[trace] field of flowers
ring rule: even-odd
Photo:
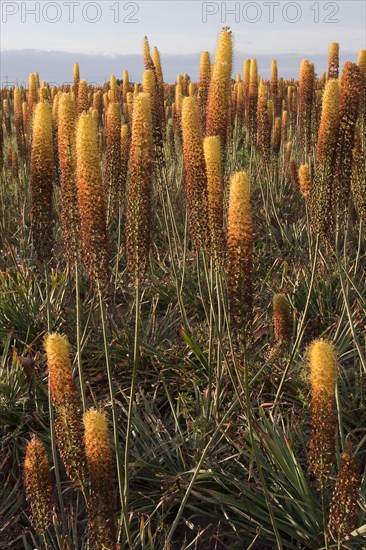
[[[73,86],[51,87],[32,71],[27,88],[1,89],[0,153],[0,549],[45,549],[238,550],[366,548],[366,230],[366,50],[339,68],[339,44],[330,43],[328,72],[318,75],[312,61],[304,59],[294,79],[282,79],[273,59],[270,81],[259,77],[256,59],[243,60],[243,70],[233,78],[233,35],[227,27],[221,30],[214,59],[202,51],[199,82],[192,82],[188,74],[178,75],[176,83],[165,83],[159,51],[143,39],[144,72],[140,83],[130,82],[127,71],[96,88],[82,79],[75,62]]]

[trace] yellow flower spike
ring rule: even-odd
[[[112,74],[110,78],[110,88],[109,92],[110,96],[110,102],[113,103],[115,102],[119,102],[119,97],[120,93],[118,85],[116,79],[115,75]]]
[[[52,497],[53,488],[52,488],[50,472],[50,464],[43,444],[35,435],[27,444],[26,448],[24,466],[26,497],[31,509],[31,524],[37,533],[43,533],[51,525],[53,512]]]
[[[94,281],[99,283],[102,289],[107,289],[109,278],[109,256],[107,239],[105,198],[100,169],[99,158],[98,129],[96,121],[90,113],[82,113],[78,120],[76,136],[76,148],[77,166],[76,173],[78,204],[81,224],[81,237],[84,262],[90,278]]]
[[[92,408],[87,411],[84,415],[85,443],[85,450],[89,474],[90,488],[90,492],[88,502],[88,537],[91,547],[103,550],[110,550],[115,548],[116,533],[113,523],[113,486],[114,470],[108,430],[107,418],[105,414]]]
[[[336,42],[331,42],[329,46],[328,63],[328,79],[336,79],[338,78],[339,70],[339,44]]]
[[[366,49],[360,49],[358,57],[358,66],[360,70],[361,79],[360,92],[360,113],[361,117],[366,118]]]
[[[228,216],[227,263],[227,270],[230,320],[235,336],[249,345],[251,341],[252,326],[252,312],[253,290],[252,276],[253,264],[253,226],[250,199],[250,184],[246,172],[236,172],[231,176],[230,187]]]
[[[300,69],[299,88],[299,123],[302,146],[305,155],[310,152],[311,142],[311,135],[312,137],[311,128],[312,116],[315,76],[314,69],[314,65],[306,59],[302,61]]]
[[[334,159],[339,129],[339,84],[337,79],[329,79],[326,84],[323,96],[322,107],[322,111],[318,136],[317,147],[316,166],[310,210],[312,224],[316,232],[326,238],[330,233],[334,226],[334,214],[331,207],[332,199],[332,191],[334,172]]]
[[[284,144],[285,144],[287,140],[288,130],[288,113],[285,109],[282,113],[281,122],[281,143]]]
[[[250,141],[253,146],[256,144],[257,134],[257,114],[258,92],[258,72],[256,59],[252,59],[250,63],[249,85],[248,92],[248,115],[249,135]]]
[[[281,118],[276,116],[274,124],[273,133],[272,149],[276,156],[278,155],[281,147],[282,135],[282,129]]]
[[[203,51],[200,58],[200,74],[198,90],[197,97],[200,110],[201,122],[201,128],[203,133],[205,132],[206,124],[206,116],[208,96],[211,76],[211,65],[210,56],[208,51]]]
[[[76,175],[75,174],[76,167],[75,148],[75,115],[74,102],[69,93],[62,93],[59,101],[58,116],[58,149],[61,177],[61,223],[64,245],[64,250],[68,261],[73,263],[79,258],[80,221],[77,202]]]
[[[143,92],[150,95],[152,126],[154,145],[157,162],[159,163],[163,161],[163,154],[162,131],[161,117],[162,115],[159,101],[158,92],[155,74],[153,70],[145,70],[143,74]]]
[[[132,131],[129,166],[130,176],[128,191],[126,222],[126,250],[128,270],[133,281],[142,280],[147,270],[150,239],[151,197],[154,169],[151,106],[150,94],[140,93],[134,101]]]
[[[81,80],[79,83],[77,99],[77,113],[79,116],[83,113],[88,111],[89,107],[89,103],[88,94],[87,84],[85,80]]]
[[[271,63],[271,71],[270,92],[270,96],[274,103],[275,112],[276,116],[279,112],[279,106],[278,95],[279,91],[278,74],[277,63],[275,59],[273,59]]]
[[[27,98],[27,116],[26,121],[27,135],[31,130],[33,117],[33,113],[35,106],[38,102],[39,99],[38,94],[38,88],[36,79],[33,72],[29,76]]]
[[[242,81],[240,81],[237,86],[236,93],[236,117],[239,128],[241,128],[244,122],[245,112],[245,102],[244,89],[244,85]]]
[[[330,343],[324,340],[316,340],[309,347],[308,351],[310,374],[310,380],[312,392],[311,397],[311,412],[312,428],[309,445],[309,471],[318,481],[323,490],[327,485],[334,461],[335,447],[336,417],[336,411],[335,392],[337,377],[337,360],[334,346]]]
[[[77,98],[78,94],[78,90],[80,79],[79,63],[74,63],[73,72],[73,81],[74,79],[73,91],[75,95],[75,98]]]
[[[127,102],[126,100],[127,106],[127,118],[130,125],[132,125],[133,117],[133,109],[134,99],[134,95],[132,92],[128,92],[127,95]]]
[[[251,59],[246,59],[243,63],[243,84],[244,92],[245,114],[245,119],[247,127],[249,127],[249,93],[250,71]]]
[[[349,199],[351,187],[352,161],[352,152],[354,144],[356,123],[359,115],[360,95],[362,82],[360,69],[357,64],[348,61],[344,66],[340,83],[339,118],[339,129],[333,169],[334,175],[334,180],[332,186],[332,206],[336,219],[337,228],[344,225],[349,208]]]
[[[161,63],[159,50],[154,46],[152,54],[152,58],[155,70],[157,97],[158,117],[158,121],[161,133],[163,139],[165,135],[165,117],[164,98],[165,94],[164,89],[164,81]]]
[[[194,244],[198,249],[208,243],[208,227],[207,180],[199,113],[196,98],[187,97],[183,99],[182,116],[183,158],[186,183],[186,190],[189,224]]]
[[[102,120],[103,104],[103,100],[102,91],[98,90],[94,92],[93,97],[93,104],[92,102],[93,109],[97,111],[98,115],[98,124],[101,125]]]
[[[124,197],[126,189],[127,179],[128,165],[130,146],[130,132],[128,124],[123,124],[121,127],[121,166],[120,170],[121,176],[121,196]]]
[[[75,482],[83,483],[85,475],[84,451],[82,443],[82,425],[80,417],[81,404],[73,378],[70,356],[70,346],[66,336],[56,333],[50,333],[45,337],[44,346],[46,351],[50,392],[52,401],[55,408],[55,429],[58,448],[67,473],[71,480]]]
[[[257,107],[257,146],[261,156],[264,162],[268,165],[270,158],[270,132],[268,112],[268,89],[266,84],[261,80],[259,87]]]
[[[319,392],[326,395],[334,395],[337,376],[337,360],[334,347],[331,343],[325,340],[315,340],[309,347],[308,354],[309,358],[310,378],[311,386],[313,392],[317,393]]]
[[[308,206],[310,205],[310,201],[312,189],[312,182],[311,178],[308,164],[303,164],[305,165],[300,165],[298,177],[299,177],[299,184],[301,193],[305,201]]]
[[[228,111],[229,100],[231,92],[230,85],[232,68],[233,46],[231,31],[225,26],[220,33],[212,74],[208,95],[206,117],[206,136],[220,136],[223,160],[226,156],[227,128],[229,122]]]
[[[120,106],[118,102],[111,102],[108,107],[106,119],[106,125],[105,129],[106,139],[105,164],[104,169],[104,186],[105,194],[110,196],[109,200],[112,208],[114,210],[114,205],[118,206],[119,201],[121,197],[121,175],[120,171],[121,165],[121,119]]]
[[[126,70],[123,71],[123,75],[122,90],[123,102],[126,102],[127,100],[127,94],[130,90],[129,77],[128,71]]]
[[[54,171],[53,133],[52,124],[52,116],[50,104],[42,101],[36,105],[34,113],[30,171],[31,181],[32,232],[34,245],[39,262],[47,261],[51,258],[53,242],[53,193]]]
[[[212,255],[217,261],[221,263],[223,259],[224,249],[223,219],[223,183],[222,178],[221,145],[219,136],[211,136],[204,139],[204,150],[207,178],[208,202],[208,208],[210,231],[210,242]]]

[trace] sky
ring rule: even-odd
[[[13,1],[1,0],[1,43],[0,72],[1,84],[26,82],[29,73],[38,70],[42,80],[59,84],[71,81],[73,62],[79,61],[81,76],[90,82],[102,83],[113,73],[120,78],[124,69],[128,70],[132,81],[140,81],[143,70],[141,47],[143,37],[147,34],[151,46],[157,46],[160,51],[165,79],[171,82],[175,80],[177,74],[187,72],[193,80],[198,78],[200,51],[209,50],[213,59],[218,33],[223,25],[231,26],[234,38],[234,73],[242,70],[242,63],[245,58],[257,57],[261,77],[268,78],[271,58],[277,58],[280,76],[297,78],[300,61],[305,57],[314,62],[318,74],[326,69],[328,45],[332,40],[340,43],[341,63],[350,60],[356,61],[359,49],[366,47],[366,0],[309,1],[265,0],[250,1],[154,0],[98,0],[67,0]]]

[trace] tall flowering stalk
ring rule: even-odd
[[[243,63],[243,86],[244,92],[245,114],[245,122],[248,129],[249,127],[249,97],[250,75],[250,69],[251,61],[250,59],[246,59]]]
[[[244,87],[243,82],[239,81],[237,84],[235,97],[236,103],[236,122],[239,129],[241,132],[244,121],[245,113],[245,106]]]
[[[134,281],[142,279],[147,269],[150,240],[151,196],[154,170],[151,104],[150,94],[140,93],[136,98],[134,104],[132,132],[129,165],[130,178],[129,182],[126,221],[126,249],[128,268],[131,277]]]
[[[67,473],[71,480],[83,485],[85,480],[85,465],[82,433],[81,410],[81,405],[74,381],[70,359],[70,347],[67,336],[55,333],[51,333],[46,336],[44,344],[46,350],[49,380],[50,394],[55,410],[55,430],[58,448]]]
[[[276,60],[272,60],[271,67],[271,71],[270,92],[270,96],[274,103],[275,110],[275,114],[278,115],[280,111],[279,91],[278,74],[277,64]]]
[[[31,185],[32,232],[34,245],[38,260],[42,262],[46,262],[51,258],[53,242],[53,193],[54,171],[53,135],[52,124],[52,115],[49,103],[42,102],[37,104],[34,114],[30,169]]]
[[[92,280],[99,283],[100,287],[106,289],[108,285],[109,273],[109,257],[106,227],[106,216],[105,199],[99,163],[98,136],[97,120],[89,113],[82,113],[78,120],[76,138],[76,175],[78,204],[81,223],[81,237],[84,262],[89,275]]]
[[[310,346],[308,353],[309,359],[311,391],[311,422],[312,428],[309,445],[309,472],[316,478],[322,490],[325,488],[328,483],[334,461],[335,449],[336,417],[336,413],[335,390],[337,378],[337,361],[334,346],[330,343],[324,340],[315,340]]]
[[[123,102],[125,103],[127,100],[127,94],[130,90],[129,75],[127,70],[124,70],[123,72],[122,91]]]
[[[81,80],[79,83],[78,89],[78,93],[76,98],[77,100],[77,113],[79,117],[82,113],[83,113],[88,111],[89,107],[89,101],[87,84],[85,80]]]
[[[232,175],[230,183],[228,218],[227,253],[227,270],[230,318],[231,326],[237,338],[249,344],[251,340],[252,322],[253,283],[252,279],[253,263],[253,226],[250,199],[250,184],[246,172],[237,172]]]
[[[366,127],[366,49],[360,49],[358,57],[358,66],[360,70],[361,85],[360,86],[360,117],[362,121],[364,128]]]
[[[328,65],[328,79],[337,79],[339,74],[339,45],[337,42],[333,42],[329,44]]]
[[[123,198],[125,194],[127,181],[128,166],[130,147],[130,132],[129,127],[126,123],[121,126],[121,150],[120,154],[121,158],[120,172],[121,186],[121,191],[122,201],[123,203]]]
[[[30,519],[32,526],[36,532],[43,533],[51,525],[53,512],[52,495],[53,491],[50,473],[50,465],[44,445],[35,435],[27,444],[26,448],[24,466],[26,497],[31,509],[31,515]]]
[[[315,80],[314,65],[306,59],[302,61],[300,69],[299,90],[299,125],[303,151],[305,156],[310,152],[312,132],[311,133],[312,125],[313,99],[314,97],[314,86]]]
[[[207,105],[209,90],[211,75],[211,65],[210,56],[208,51],[203,51],[200,58],[200,76],[199,81],[198,92],[197,97],[200,110],[201,122],[201,128],[203,133],[205,132],[206,124],[206,117]]]
[[[88,505],[88,538],[90,547],[102,550],[111,550],[115,548],[116,537],[113,522],[113,494],[114,490],[113,485],[113,479],[114,471],[108,429],[107,418],[105,414],[94,409],[89,409],[84,415],[84,424],[85,434],[84,439],[90,486]]]
[[[143,76],[143,93],[150,95],[151,115],[152,129],[153,135],[154,147],[157,159],[161,162],[162,160],[162,137],[161,116],[161,112],[155,73],[151,70],[145,70]]]
[[[208,205],[208,209],[210,236],[211,255],[220,263],[222,262],[224,251],[223,216],[223,184],[222,177],[221,146],[219,136],[211,136],[204,139],[204,153],[207,177]]]
[[[25,151],[25,140],[23,126],[22,103],[22,90],[19,88],[14,88],[14,117],[16,136],[18,151],[20,156],[24,161]]]
[[[73,90],[75,99],[77,100],[78,96],[78,91],[80,79],[80,74],[79,67],[78,63],[74,63],[73,72],[73,77],[74,81]]]
[[[285,110],[282,112],[281,121],[281,143],[284,144],[286,143],[288,134],[288,112],[289,111]]]
[[[332,204],[338,226],[343,224],[348,211],[349,199],[351,184],[352,162],[352,152],[354,144],[356,122],[359,114],[359,105],[361,85],[361,76],[359,68],[355,63],[347,62],[344,67],[341,79],[340,90],[339,113],[339,129],[335,155],[335,161],[333,169],[334,175],[334,179],[332,191]]]
[[[278,293],[273,296],[273,318],[274,334],[276,342],[282,343],[286,343],[290,341],[292,333],[292,322],[290,314],[289,304],[285,294],[281,293]]]
[[[360,469],[360,463],[356,455],[349,448],[341,455],[341,463],[330,505],[329,529],[334,539],[340,542],[349,539],[352,531],[356,528],[356,524],[358,504],[361,480]]]
[[[154,46],[152,53],[152,60],[154,65],[156,78],[156,89],[157,103],[158,123],[160,126],[162,140],[165,136],[165,117],[164,98],[165,94],[164,87],[164,81],[159,50]]]
[[[258,92],[258,75],[257,64],[256,59],[252,59],[250,63],[249,90],[248,112],[248,116],[249,138],[252,145],[256,145],[257,129],[257,114]]]
[[[275,120],[273,130],[272,149],[275,155],[274,159],[277,166],[278,159],[278,155],[280,151],[282,138],[281,140],[282,133],[281,118],[276,116]]]
[[[106,149],[105,156],[104,179],[104,186],[105,194],[109,196],[110,213],[114,209],[113,205],[120,200],[121,190],[121,121],[120,104],[117,102],[111,102],[108,107],[106,122]]]
[[[38,87],[36,78],[34,73],[31,73],[29,76],[27,98],[27,103],[26,126],[26,133],[29,140],[29,135],[31,131],[32,125],[33,113],[35,106],[39,100],[38,91]]]
[[[230,94],[230,84],[232,69],[233,46],[231,31],[225,26],[220,33],[210,84],[207,103],[206,120],[206,136],[220,136],[222,149],[222,154],[225,155],[226,149],[228,117],[228,105]]]
[[[75,115],[74,102],[69,93],[63,93],[59,101],[58,118],[58,149],[61,177],[61,222],[65,253],[67,258],[70,263],[74,263],[77,259],[79,255],[80,223],[77,201],[76,177],[75,172],[76,168],[75,147]]]
[[[207,244],[208,240],[208,227],[207,222],[208,216],[207,193],[207,180],[199,113],[196,98],[186,97],[183,102],[182,115],[183,157],[188,209],[188,216],[190,229],[194,243],[198,249]]]
[[[5,126],[7,134],[10,139],[12,132],[11,116],[9,100],[10,99],[6,98],[3,101],[3,109]]]
[[[352,166],[351,185],[354,204],[358,214],[363,223],[366,223],[366,178],[365,155],[365,151],[362,144],[360,128],[356,127],[355,141],[352,154]]]
[[[305,163],[304,165],[300,165],[298,174],[300,190],[303,197],[307,206],[309,207],[311,198],[312,186],[312,182],[310,174],[309,165]]]
[[[332,190],[334,171],[335,153],[339,128],[339,85],[337,80],[332,79],[327,81],[323,97],[322,111],[317,144],[316,167],[312,193],[311,198],[311,206],[310,211],[312,224],[316,232],[326,238],[334,226],[334,214],[332,210]]]
[[[268,112],[268,107],[267,103],[268,99],[268,89],[266,84],[261,80],[259,87],[257,110],[257,146],[264,162],[269,165],[270,155],[270,130]]]

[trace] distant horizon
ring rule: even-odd
[[[143,70],[142,47],[143,36],[147,35],[151,48],[157,46],[161,54],[164,75],[167,82],[174,82],[177,75],[186,72],[197,81],[199,70],[199,56],[203,50],[209,50],[213,62],[218,37],[222,26],[229,26],[233,34],[234,50],[234,65],[233,76],[242,69],[242,61],[247,58],[254,58],[258,60],[260,74],[266,79],[269,75],[271,58],[277,59],[279,74],[285,78],[297,78],[301,59],[306,58],[313,61],[318,74],[327,69],[328,48],[331,42],[339,42],[341,66],[348,60],[356,61],[359,50],[365,48],[366,38],[365,24],[366,6],[364,0],[318,0],[299,0],[294,2],[286,0],[225,1],[187,0],[107,0],[67,2],[63,0],[45,1],[21,0],[2,0],[0,7],[1,81],[27,82],[29,73],[38,70],[42,80],[60,83],[72,80],[73,62],[79,61],[82,79],[101,84],[113,74],[120,78],[124,69],[129,71],[131,80],[140,81]]]
[[[78,52],[74,53],[56,50],[37,50],[28,47],[21,50],[2,50],[1,55],[1,69],[0,74],[1,86],[27,85],[30,72],[39,71],[40,79],[54,85],[59,85],[73,82],[73,63],[78,61],[80,68],[80,77],[90,83],[101,84],[109,80],[111,73],[121,80],[123,71],[127,69],[131,81],[141,82],[144,67],[142,54],[103,54]],[[256,57],[258,63],[259,73],[262,78],[269,78],[272,58],[277,60],[279,77],[287,79],[298,77],[301,60],[307,58],[315,64],[315,72],[319,75],[327,69],[328,52],[311,56],[306,54],[302,55],[296,52],[250,55],[246,53],[235,51],[234,56],[233,79],[238,72],[242,73],[242,67],[244,59]],[[198,80],[200,52],[189,54],[173,54],[160,52],[164,78],[166,82],[174,82],[178,74],[188,73],[192,81]],[[344,51],[340,49],[340,69],[347,60],[357,62],[358,51]],[[214,59],[214,52],[210,52],[212,62]]]

